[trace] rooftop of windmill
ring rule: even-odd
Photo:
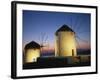
[[[57,35],[58,32],[63,31],[69,31],[74,32],[68,25],[64,24],[62,27],[57,30],[55,34]]]
[[[33,41],[29,42],[31,43],[26,44],[25,49],[40,49],[40,46],[37,42]]]

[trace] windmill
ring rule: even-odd
[[[64,24],[65,25],[62,25],[55,33],[55,38],[56,36],[55,40],[55,44],[56,42],[55,47],[55,56],[63,56],[61,57],[70,56],[76,56],[77,55],[76,52],[77,54],[76,48],[75,37],[75,33],[69,26]]]
[[[79,27],[78,28],[78,29],[75,29],[76,26],[82,23],[76,22],[78,24],[73,25],[72,22],[73,22],[71,17],[71,22],[70,26],[69,26],[65,24],[60,27],[56,32],[55,35],[56,39],[55,44],[56,42],[55,47],[56,47],[55,50],[55,56],[77,56],[77,52],[78,48],[80,49],[81,48],[80,43],[81,40],[81,43],[88,44],[86,43],[90,43],[89,42],[81,38],[82,37],[78,35],[84,33],[84,32],[77,33],[77,31],[75,30],[79,30],[81,26]]]

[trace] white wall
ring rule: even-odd
[[[10,67],[11,68],[10,64],[11,66],[11,12],[10,14],[11,5],[10,7],[11,0],[0,0],[0,80],[11,80],[10,75],[11,71]],[[92,5],[99,5],[99,11],[100,9],[100,0],[29,0],[32,1],[36,1],[40,2],[38,1],[44,2],[57,3],[72,4],[77,4]],[[61,80],[100,80],[100,74],[92,74],[90,75],[83,75],[71,76],[55,77],[42,78],[42,80],[56,80],[56,79]],[[35,78],[34,80],[41,80],[40,78]],[[99,22],[100,20],[100,15],[97,17],[99,17]],[[25,79],[28,80],[32,80],[34,79]],[[100,38],[99,36],[99,40],[100,42]],[[98,55],[100,57],[100,53],[99,55],[98,53]],[[100,63],[99,63],[99,67],[100,67]],[[100,24],[98,25],[99,27],[100,25]],[[100,61],[100,60],[100,58],[98,59]],[[100,30],[99,33],[100,35]],[[25,1],[27,0],[23,0]],[[100,10],[99,13],[100,14]],[[99,70],[100,72],[100,69]]]

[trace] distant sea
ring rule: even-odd
[[[77,55],[91,55],[91,50],[89,49],[78,49],[77,51]]]
[[[40,57],[41,56],[42,57],[46,56],[44,57],[51,56],[51,57],[56,55],[55,54],[53,51],[52,53],[50,52],[46,53],[41,53]]]
[[[77,55],[91,55],[91,50],[89,49],[84,50],[82,49],[78,49],[77,51]],[[55,53],[53,52],[50,52],[46,53],[41,53],[40,57],[41,56],[42,57],[52,56],[51,57],[55,56]]]

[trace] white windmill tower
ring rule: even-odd
[[[37,58],[40,57],[40,48],[41,48],[39,44],[37,42],[33,41],[31,41],[31,42],[25,45],[24,52],[25,52],[24,55],[24,62],[26,63],[37,62]]]
[[[75,34],[75,33],[69,26],[65,25],[62,26],[56,31],[55,36],[56,37],[55,42],[55,56],[63,56],[61,57],[68,56],[76,56],[77,55],[76,52],[77,54],[76,47]]]

